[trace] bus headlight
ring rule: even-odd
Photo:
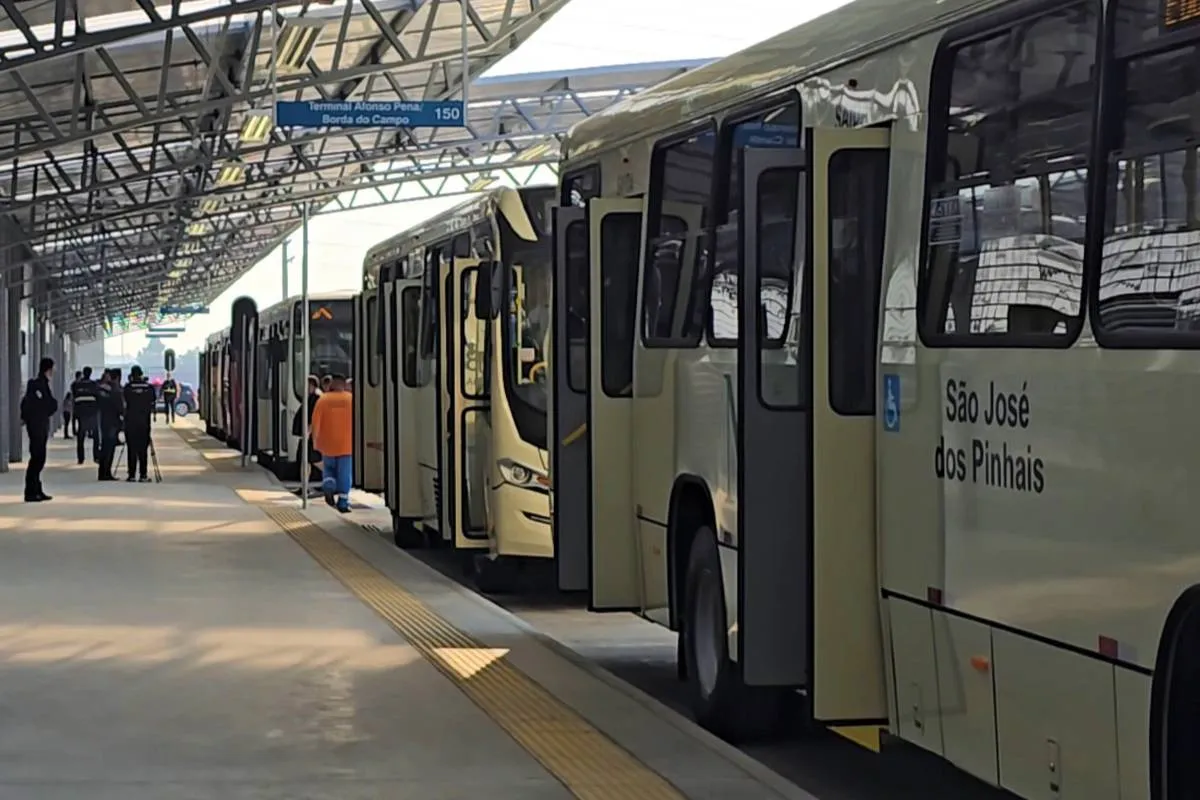
[[[507,458],[503,458],[498,461],[498,465],[503,481],[515,486],[536,491],[548,492],[549,482],[547,476],[542,472]]]

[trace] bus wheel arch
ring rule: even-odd
[[[728,609],[726,602],[720,550],[715,532],[705,524],[692,536],[686,571],[683,576],[684,590],[680,655],[686,664],[686,685],[692,711],[699,724],[722,738],[735,743],[772,737],[778,732],[782,706],[777,689],[749,686],[744,683],[741,670],[730,650]]]
[[[1200,764],[1194,754],[1200,746],[1200,584],[1185,590],[1176,601],[1166,619],[1157,652],[1151,690],[1149,751],[1151,800],[1180,800],[1200,795]]]
[[[676,480],[671,493],[668,509],[668,586],[670,605],[670,626],[672,630],[681,631],[683,622],[682,615],[685,599],[685,581],[694,537],[703,527],[715,533],[716,527],[711,493],[703,479],[694,475],[681,475]]]

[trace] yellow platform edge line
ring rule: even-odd
[[[260,506],[264,513],[357,597],[401,634],[426,660],[460,688],[486,714],[576,797],[582,800],[680,800],[686,796],[659,775],[506,660],[502,651],[487,647],[446,620],[295,509]]]

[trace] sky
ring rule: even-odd
[[[647,62],[719,58],[759,42],[844,4],[844,0],[617,0],[572,0],[517,50],[490,70],[488,76],[513,75]],[[361,286],[361,263],[369,247],[463,201],[463,195],[430,199],[413,199],[399,204],[317,215],[309,223],[309,292],[356,290]],[[264,309],[282,299],[282,247],[275,248],[210,305],[210,313],[190,318],[183,333],[167,342],[180,353],[201,346],[208,335],[229,325],[231,302],[239,296],[249,295]],[[105,340],[106,356],[113,359],[132,358],[148,341],[142,332],[132,332]],[[289,294],[299,294],[301,284],[301,231],[290,236]],[[554,184],[554,171],[546,167],[518,171],[518,177],[527,182]],[[401,196],[423,198],[424,194],[414,186]]]

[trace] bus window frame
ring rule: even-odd
[[[421,304],[424,286],[410,285],[399,288],[400,294],[400,312],[401,318],[398,333],[399,346],[398,350],[401,358],[401,381],[406,388],[420,388],[427,384],[421,382],[420,358],[422,308]],[[406,322],[410,315],[406,302],[407,298],[416,296],[413,312],[416,316],[415,331],[416,342],[410,343],[406,334]]]
[[[1122,112],[1124,108],[1125,66],[1129,61],[1164,54],[1189,46],[1200,48],[1200,21],[1194,21],[1168,33],[1160,31],[1151,41],[1136,40],[1125,48],[1117,39],[1119,29],[1115,19],[1121,2],[1113,0],[1114,10],[1109,12],[1101,44],[1104,61],[1100,76],[1101,92],[1101,119],[1097,129],[1093,166],[1096,176],[1095,240],[1085,277],[1085,301],[1090,328],[1097,345],[1105,349],[1130,350],[1200,350],[1200,331],[1122,331],[1105,328],[1101,313],[1100,288],[1103,277],[1103,246],[1111,213],[1110,190],[1115,191],[1115,182],[1110,188],[1110,178],[1118,161],[1175,152],[1141,148],[1117,149],[1121,139]],[[1200,143],[1193,142],[1190,147],[1200,153]],[[1091,229],[1089,230],[1089,245],[1093,245]],[[1089,220],[1094,217],[1089,210]]]
[[[1097,161],[1106,114],[1101,104],[1105,91],[1105,76],[1110,58],[1106,44],[1110,17],[1100,0],[1027,0],[1006,5],[983,13],[947,31],[937,46],[931,66],[927,124],[924,180],[919,232],[916,290],[916,333],[921,346],[930,349],[1033,349],[1064,350],[1074,347],[1088,324],[1093,285],[1098,282],[1095,233],[1104,230],[1096,207],[1097,187],[1102,191]],[[929,329],[930,299],[936,289],[939,299],[947,287],[930,287],[928,234],[933,186],[946,184],[943,173],[948,145],[949,104],[955,72],[953,68],[958,51],[967,46],[1048,15],[1089,4],[1094,7],[1097,23],[1090,140],[1084,150],[1088,181],[1085,197],[1087,213],[1078,314],[1070,320],[1065,334],[1005,334],[983,335]]]
[[[365,297],[364,308],[364,332],[370,337],[368,345],[363,347],[363,351],[366,355],[366,384],[372,388],[380,386],[383,359],[378,346],[379,340],[378,331],[382,327],[380,309],[379,296],[377,292],[371,292]]]
[[[804,106],[798,86],[781,91],[731,109],[720,121],[716,157],[718,172],[715,177],[719,182],[715,195],[716,205],[707,231],[708,253],[715,263],[716,231],[718,214],[725,210],[730,200],[731,180],[733,173],[733,134],[736,127],[774,110],[781,110],[792,104],[797,107],[798,117],[796,149],[803,150]],[[703,293],[699,297],[704,306],[704,342],[710,349],[736,349],[740,340],[741,332],[739,327],[738,338],[728,339],[715,336],[711,307],[712,289],[715,277],[715,269],[709,265]],[[786,307],[790,309],[794,300],[796,277],[794,273],[789,283]],[[788,321],[777,340],[780,347],[788,335]],[[738,249],[742,249],[742,224],[739,218]],[[739,251],[738,288],[740,293],[741,255]],[[722,165],[726,168],[723,173],[719,170]]]
[[[666,134],[655,141],[650,158],[650,171],[646,194],[647,200],[643,217],[639,272],[636,291],[636,340],[644,349],[696,349],[704,338],[707,325],[707,318],[698,330],[685,337],[646,337],[645,317],[647,277],[652,261],[652,243],[663,217],[662,183],[665,166],[665,151],[690,139],[711,134],[714,140],[706,213],[709,218],[698,233],[698,245],[711,243],[712,221],[719,181],[717,166],[720,160],[720,136],[717,118],[710,116],[683,129]],[[711,278],[703,274],[711,254],[710,246],[698,250],[691,265],[692,283],[689,296],[684,303],[685,320],[690,320],[694,310],[694,297],[699,288],[695,282],[698,275],[701,279],[699,284],[708,288]],[[678,284],[675,301],[671,310],[672,324],[679,319]],[[683,263],[681,253],[680,278],[689,267]]]
[[[602,196],[602,177],[601,166],[597,161],[580,167],[564,175],[562,181],[559,202],[560,207],[573,208],[583,208],[586,212],[588,200]],[[571,203],[571,188],[575,182],[587,175],[594,176],[595,192],[592,196],[583,196],[582,190],[580,191],[583,201],[583,206],[576,206]]]
[[[468,266],[459,273],[458,288],[460,299],[458,318],[459,332],[459,363],[461,390],[463,398],[473,401],[486,401],[489,397],[485,351],[486,341],[476,342],[475,360],[484,359],[478,371],[478,392],[471,392],[467,390],[471,384],[468,379],[468,326],[475,325],[482,329],[485,337],[490,326],[490,320],[478,320],[474,314],[474,295],[479,289],[482,273],[478,266]]]

